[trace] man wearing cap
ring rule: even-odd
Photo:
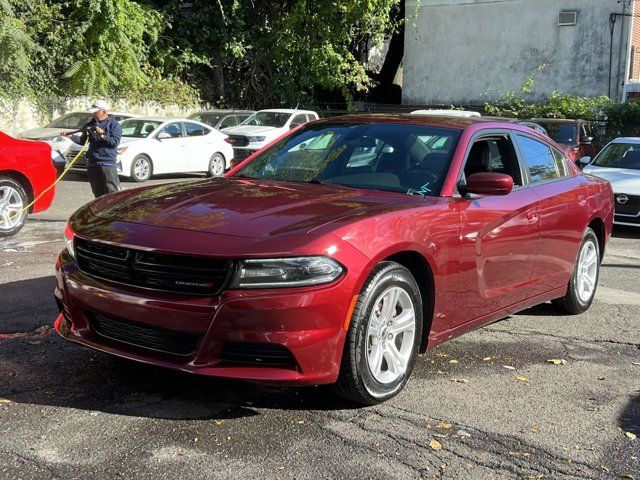
[[[76,143],[84,145],[87,140],[89,144],[87,154],[87,174],[93,193],[96,198],[119,190],[119,181],[116,168],[117,156],[117,148],[120,142],[122,132],[121,127],[117,120],[108,114],[109,106],[104,100],[96,100],[89,109],[94,118],[83,127],[82,134],[71,136],[69,132],[65,132],[61,135],[68,136]]]

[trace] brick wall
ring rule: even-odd
[[[632,17],[631,52],[631,60],[629,72],[629,79],[636,82],[640,81],[640,18]],[[639,15],[640,13],[640,9],[636,3],[634,10],[634,14]]]

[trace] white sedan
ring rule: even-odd
[[[579,162],[585,165],[583,172],[600,177],[610,182],[614,193],[615,207],[614,223],[621,225],[640,227],[640,138],[622,137],[612,141],[593,159],[586,157],[581,158]]]
[[[203,123],[191,120],[150,117],[140,117],[122,121],[122,138],[118,149],[117,166],[119,176],[126,177],[138,182],[146,181],[154,174],[184,173],[191,172],[205,172],[211,176],[221,176],[229,167],[234,152],[227,136]],[[76,170],[86,170],[86,158],[81,158],[72,168]],[[79,146],[68,151],[67,160],[72,160],[79,150]]]

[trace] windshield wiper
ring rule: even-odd
[[[310,180],[306,183],[315,184],[317,184],[324,185],[332,182],[325,181],[317,178],[314,178]]]

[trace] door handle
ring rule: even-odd
[[[578,201],[578,205],[582,207],[583,206],[585,206],[587,202],[587,198],[583,195],[579,195],[577,199]]]
[[[535,211],[528,211],[527,214],[527,219],[531,221],[536,220],[538,217],[538,213]]]

